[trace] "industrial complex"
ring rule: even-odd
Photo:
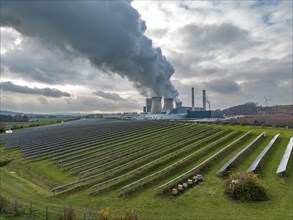
[[[165,98],[159,97],[146,98],[146,104],[143,108],[143,113],[138,116],[137,119],[154,120],[165,120],[174,119],[197,118],[212,118],[212,112],[210,109],[206,110],[207,99],[205,90],[202,91],[202,107],[195,107],[194,88],[191,88],[191,100],[192,106],[183,106],[181,101],[176,101],[172,98],[164,97]],[[161,104],[163,99],[163,105]],[[175,108],[174,106],[175,103]]]
[[[101,117],[108,118],[134,119],[139,120],[162,120],[199,119],[223,118],[222,112],[212,111],[210,108],[210,102],[206,94],[206,90],[202,90],[202,107],[196,107],[195,104],[194,92],[194,88],[191,88],[191,100],[192,106],[183,106],[181,101],[175,100],[173,98],[167,97],[155,96],[151,98],[146,98],[145,106],[143,106],[143,111],[139,114],[135,113],[113,114],[105,114]],[[209,108],[206,108],[207,104]]]

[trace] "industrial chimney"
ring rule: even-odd
[[[152,97],[151,109],[151,113],[154,114],[160,114],[162,109],[161,100],[162,97]]]
[[[170,113],[173,109],[173,98],[164,98],[164,106],[162,112]]]
[[[146,98],[146,111],[147,113],[151,112],[152,100],[151,98]]]
[[[193,86],[191,91],[192,97],[192,101],[191,99],[192,103],[192,111],[196,110],[195,109],[194,106],[195,108],[194,101],[194,89]]]
[[[203,104],[203,110],[206,111],[206,90],[202,90],[202,94]]]

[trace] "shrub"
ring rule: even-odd
[[[29,127],[36,127],[40,126],[40,124],[30,124]]]
[[[225,193],[232,199],[234,200],[241,201],[264,201],[269,199],[267,192],[267,187],[263,184],[261,183],[259,178],[257,174],[252,173],[248,173],[238,172],[236,173],[232,173],[227,184]]]
[[[108,220],[110,216],[108,215],[110,215],[109,210],[109,208],[104,208],[100,210],[97,214],[98,219],[101,220]]]
[[[11,130],[15,130],[23,128],[23,126],[21,125],[13,125],[11,128]]]
[[[1,160],[0,163],[0,167],[3,167],[7,165],[11,160],[7,159],[3,160]]]
[[[116,220],[139,220],[140,218],[138,212],[131,208],[127,208],[122,212],[118,213],[111,219]]]
[[[0,122],[0,133],[6,132],[5,131],[5,127],[4,123]]]

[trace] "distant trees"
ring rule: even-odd
[[[29,121],[29,117],[25,115],[12,115],[14,116],[8,115],[0,115],[0,121],[3,122],[22,122]]]
[[[266,115],[285,116],[293,116],[293,105],[274,106],[266,107],[261,106],[257,106],[257,103],[251,102],[247,102],[247,103],[240,105],[234,106],[223,110],[223,112],[226,116],[245,115],[263,115],[268,116]]]
[[[247,102],[247,103],[240,105],[234,106],[223,110],[223,112],[226,116],[235,115],[251,115],[255,114],[258,110],[259,107],[258,107],[256,103],[252,102]]]

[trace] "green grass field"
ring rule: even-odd
[[[289,138],[293,136],[293,130],[282,128],[218,125],[212,127],[222,129],[241,130],[242,134],[253,129],[253,135],[241,145],[236,146],[223,157],[219,158],[208,167],[201,172],[204,176],[205,181],[176,197],[170,194],[158,195],[157,187],[196,165],[210,156],[223,146],[229,144],[232,139],[222,144],[197,160],[191,162],[180,169],[173,171],[169,175],[137,189],[135,192],[125,197],[120,197],[117,191],[119,187],[93,196],[89,194],[96,190],[89,187],[82,188],[74,187],[67,192],[56,195],[51,191],[52,187],[58,185],[76,180],[78,177],[60,168],[49,159],[29,160],[23,157],[18,149],[5,150],[3,146],[0,147],[0,161],[11,159],[10,163],[0,169],[0,196],[4,198],[5,204],[13,211],[16,201],[22,211],[21,215],[17,217],[12,214],[0,214],[0,219],[26,219],[29,214],[29,207],[31,201],[34,219],[45,219],[47,206],[48,212],[48,219],[55,219],[63,213],[65,207],[73,206],[78,219],[91,219],[98,210],[109,208],[110,216],[121,216],[125,210],[133,210],[142,219],[243,219],[283,219],[293,219],[293,157],[290,158],[285,177],[276,176],[276,170],[288,143]],[[259,172],[262,182],[267,186],[270,199],[264,202],[235,202],[228,199],[224,194],[227,179],[216,176],[216,173],[221,167],[227,161],[245,145],[263,131],[267,133],[266,139],[246,153],[235,166],[234,170],[246,171],[252,162],[276,133],[280,133],[279,139],[266,156]],[[163,163],[162,168],[173,162]],[[154,172],[161,167],[148,172]]]

